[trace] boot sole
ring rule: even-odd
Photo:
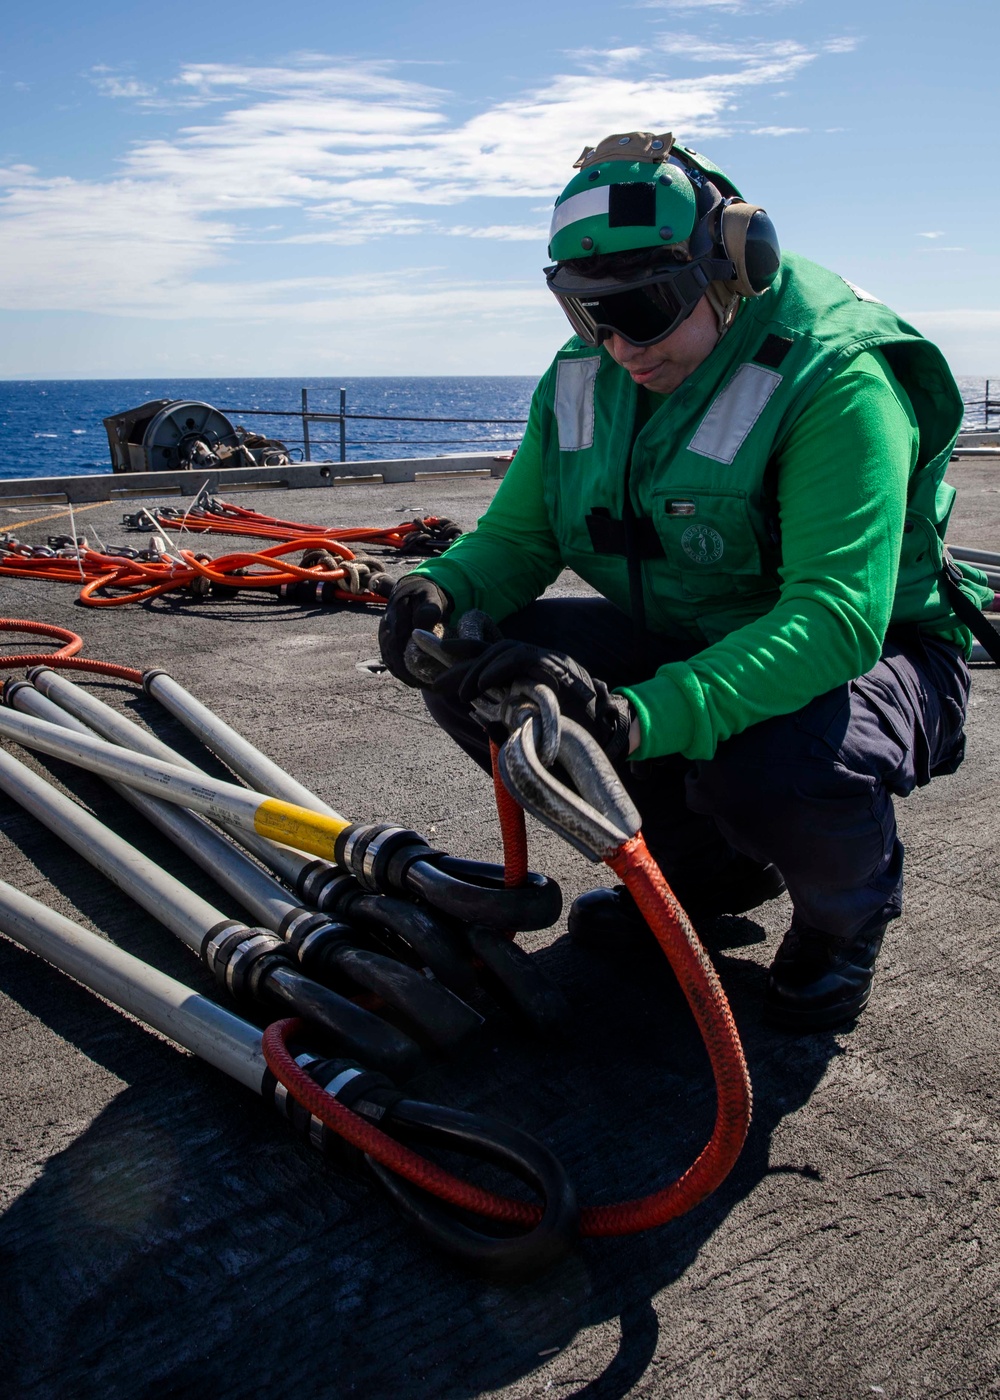
[[[864,992],[838,1006],[813,1010],[783,1006],[779,1003],[764,1001],[764,1014],[767,1021],[778,1028],[794,1032],[805,1033],[835,1029],[856,1020],[869,1004],[872,988],[870,984]]]

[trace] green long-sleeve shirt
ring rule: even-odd
[[[773,609],[682,662],[666,664],[655,675],[621,688],[638,713],[642,741],[634,756],[641,759],[678,752],[695,759],[710,758],[721,741],[763,719],[797,710],[817,696],[872,668],[878,658],[892,611],[909,481],[918,449],[918,431],[910,401],[879,351],[858,353],[813,395],[785,439],[778,458],[778,501],[781,535],[780,595]],[[563,568],[559,545],[550,525],[543,494],[539,396],[535,397],[522,447],[476,530],[457,541],[444,557],[419,566],[454,598],[456,613],[480,607],[499,621],[540,595]],[[964,646],[967,636],[952,618],[942,618],[933,630]],[[685,636],[685,617],[677,615],[664,629]],[[668,396],[652,411],[670,413]]]

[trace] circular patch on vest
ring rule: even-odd
[[[683,532],[680,543],[685,553],[696,563],[706,565],[715,563],[722,557],[724,550],[724,542],[722,536],[711,526],[700,524],[690,526]]]

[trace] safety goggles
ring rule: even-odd
[[[577,335],[587,344],[596,347],[609,337],[616,334],[637,347],[653,345],[670,335],[692,312],[712,280],[726,280],[735,276],[735,268],[729,259],[706,257],[669,269],[653,269],[631,279],[589,279],[561,263],[544,269],[549,288],[556,297]]]

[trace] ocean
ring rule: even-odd
[[[429,418],[493,419],[477,423],[441,423],[350,420],[347,424],[347,459],[368,460],[511,449],[517,445],[535,384],[535,377],[402,377],[304,380],[287,378],[0,381],[0,478],[68,475],[110,471],[110,453],[102,419],[156,398],[200,400],[226,412],[231,421],[285,441],[297,459],[302,453],[301,391],[305,382],[310,412],[339,412],[341,386],[346,390],[346,413]],[[310,424],[312,460],[339,457],[339,425],[335,423]],[[239,416],[252,409],[289,411],[289,417]]]
[[[110,471],[110,458],[103,418],[157,398],[200,400],[225,411],[231,420],[285,441],[297,458],[302,455],[301,378],[243,378],[239,379],[189,379],[0,381],[0,478],[68,475]],[[520,439],[520,423],[500,420],[525,420],[536,380],[532,377],[417,377],[320,379],[306,384],[310,411],[339,412],[341,386],[346,390],[346,413],[428,418],[481,419],[478,423],[399,422],[357,419],[347,421],[348,460],[434,456],[439,454],[512,449]],[[966,427],[983,427],[987,379],[962,376],[958,381],[967,405]],[[311,424],[311,457],[336,459],[339,453],[339,425]],[[288,418],[239,416],[251,409],[287,411]]]

